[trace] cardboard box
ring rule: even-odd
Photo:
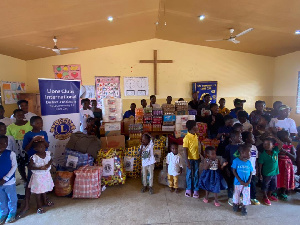
[[[104,124],[105,128],[105,132],[112,131],[121,131],[121,122],[115,122],[111,123],[106,123]]]
[[[189,116],[187,115],[177,115],[176,118],[176,125],[177,123],[180,124],[187,124],[185,123],[189,120]]]
[[[175,131],[175,126],[162,126],[162,131],[168,132],[172,132]]]
[[[189,115],[188,118],[188,120],[196,120],[196,116],[194,115]]]
[[[129,117],[131,118],[125,118],[123,121],[124,132],[126,136],[129,136],[129,128],[130,124],[134,124],[135,120],[135,118],[133,117]]]
[[[105,132],[105,136],[117,136],[121,135],[121,131],[120,130],[118,131],[109,131]]]
[[[163,118],[163,122],[175,122],[176,120],[176,116],[174,115],[164,115]]]
[[[185,135],[189,132],[186,130],[178,130],[180,131],[175,131],[175,136],[176,138],[185,137]]]
[[[101,149],[110,148],[125,148],[125,137],[124,135],[121,135],[117,136],[112,136],[102,137],[100,138],[101,144]]]

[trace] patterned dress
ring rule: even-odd
[[[210,162],[210,165],[208,169],[203,171],[200,177],[199,182],[199,188],[203,189],[209,192],[218,193],[221,191],[219,190],[223,190],[227,189],[227,186],[225,181],[218,168],[219,162],[219,160],[218,159],[214,159],[216,160]],[[208,162],[209,162],[209,159],[204,159]]]
[[[288,190],[293,190],[295,187],[294,176],[294,172],[292,160],[286,155],[279,155],[279,159],[278,163],[279,169],[279,173],[277,176],[277,188],[285,188]],[[282,148],[288,152],[290,152],[293,147],[293,145],[283,145],[283,147]]]
[[[42,194],[53,190],[54,185],[50,172],[51,166],[46,170],[32,170],[32,175],[28,187],[31,188],[31,192],[37,194]],[[46,153],[46,157],[43,159],[41,158],[37,155],[36,154],[31,157],[34,163],[35,168],[36,167],[41,167],[47,165],[51,159],[50,153],[48,150]]]

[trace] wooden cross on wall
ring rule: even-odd
[[[152,60],[141,60],[138,62],[143,63],[153,63],[154,67],[154,93],[156,96],[157,92],[157,63],[173,63],[173,60],[158,60],[157,57],[157,50],[154,50],[154,59]]]

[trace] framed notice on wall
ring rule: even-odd
[[[102,107],[102,100],[103,98],[112,97],[119,98],[121,97],[120,82],[120,76],[112,76],[110,77],[95,77],[96,96],[97,102],[98,107]]]
[[[149,77],[124,77],[124,95],[127,96],[147,96],[149,91],[148,78]]]

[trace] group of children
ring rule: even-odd
[[[24,216],[29,209],[29,204],[31,193],[36,194],[37,210],[38,214],[44,213],[43,206],[51,206],[54,204],[46,196],[47,192],[52,191],[54,184],[50,172],[52,161],[50,154],[47,150],[49,146],[47,133],[43,129],[43,122],[42,118],[24,110],[28,110],[28,102],[25,100],[18,101],[19,109],[14,110],[13,117],[9,123],[0,122],[0,224],[11,223],[17,219],[17,207],[18,199],[16,191],[16,185],[15,172],[17,168],[24,183],[25,189],[25,205],[18,217]],[[4,119],[8,122],[10,119],[0,118]],[[4,110],[2,105],[0,111]],[[28,171],[26,174],[26,166]]]
[[[244,100],[236,99],[235,104],[236,108],[230,111],[224,109],[225,103],[225,99],[221,99],[221,109],[215,104],[209,104],[210,112],[199,116],[208,123],[208,134],[220,141],[219,147],[211,146],[206,146],[204,154],[201,152],[200,143],[197,135],[198,129],[196,121],[191,120],[187,121],[186,125],[188,132],[183,141],[184,154],[181,156],[178,152],[178,148],[177,144],[172,143],[170,147],[171,152],[167,155],[166,160],[168,171],[168,179],[170,190],[178,192],[178,178],[183,170],[183,163],[185,160],[186,166],[186,186],[185,197],[199,198],[199,189],[205,190],[204,204],[209,202],[209,193],[214,193],[214,206],[220,206],[218,199],[218,193],[222,190],[227,189],[228,197],[228,204],[233,206],[233,211],[237,211],[241,208],[241,215],[247,215],[247,211],[246,206],[251,204],[258,205],[261,203],[257,200],[256,191],[257,182],[260,183],[263,196],[262,200],[264,204],[270,206],[272,201],[287,200],[287,192],[295,188],[294,173],[293,164],[296,158],[296,151],[292,143],[291,136],[296,136],[295,123],[289,116],[290,108],[282,104],[278,106],[278,102],[276,102],[274,109],[268,113],[265,111],[265,103],[262,101],[257,101],[255,105],[256,109],[249,116],[243,109]],[[153,157],[153,150],[151,150],[151,136],[144,134],[140,150],[142,157],[143,184],[142,193],[147,189],[146,172],[150,171],[150,179],[153,179],[153,171],[154,167],[149,168],[149,164],[144,164],[144,159]],[[153,192],[153,182],[150,181],[149,186],[151,195]],[[199,168],[201,158],[203,170],[200,175]],[[154,164],[155,160],[151,163]]]

